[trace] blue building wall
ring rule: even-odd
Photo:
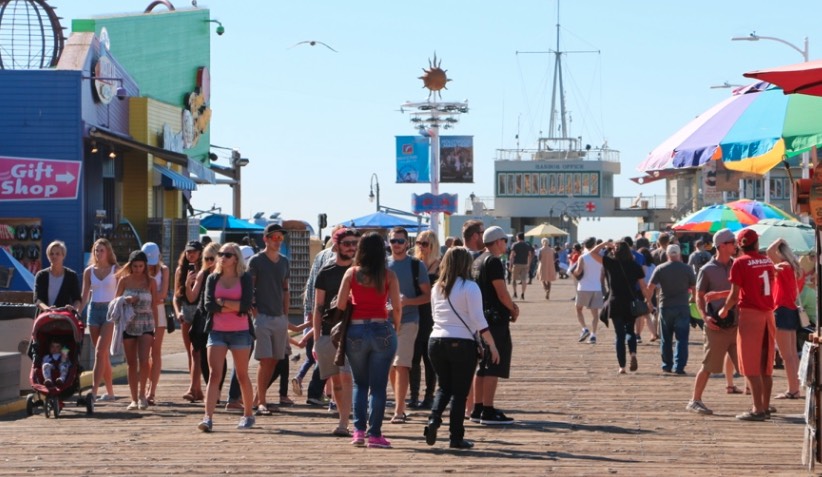
[[[27,71],[0,70],[0,156],[83,161],[83,126],[81,118],[82,105],[81,94],[82,71],[37,70]],[[64,240],[68,249],[65,265],[79,272],[83,269],[83,255],[85,247],[83,241],[85,224],[83,219],[85,175],[84,170],[80,182],[80,192],[76,200],[0,201],[0,218],[41,218],[43,231],[41,259],[44,267],[48,266],[44,248],[53,240]]]

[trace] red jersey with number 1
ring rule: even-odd
[[[729,280],[740,288],[739,308],[751,308],[771,312],[774,308],[774,300],[775,268],[773,262],[766,256],[761,254],[757,251],[753,251],[744,254],[734,260],[731,268]]]

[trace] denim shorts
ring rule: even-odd
[[[100,327],[107,323],[106,322],[109,302],[91,302],[88,308],[88,326],[93,326]]]
[[[797,330],[801,328],[801,322],[799,312],[797,309],[791,309],[780,306],[774,312],[776,328],[782,330]]]
[[[221,346],[226,347],[229,349],[250,349],[253,342],[253,338],[249,331],[235,331],[231,332],[227,331],[216,331],[212,330],[208,336],[207,346]]]

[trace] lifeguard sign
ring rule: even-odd
[[[0,200],[26,201],[31,200],[73,200],[77,198],[78,194],[81,169],[81,162],[46,159],[40,159],[5,157],[0,156]]]

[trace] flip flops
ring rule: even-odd
[[[271,416],[272,414],[271,410],[265,405],[262,404],[258,406],[256,411],[256,415],[261,416]]]
[[[732,386],[726,386],[726,393],[729,394],[741,394],[744,392],[734,385],[730,385]]]
[[[795,392],[786,392],[779,394],[774,397],[777,399],[790,399],[792,400],[801,398],[799,390]]]
[[[402,414],[395,414],[392,418],[390,422],[392,424],[402,424],[406,423],[408,419],[406,414],[404,413]]]

